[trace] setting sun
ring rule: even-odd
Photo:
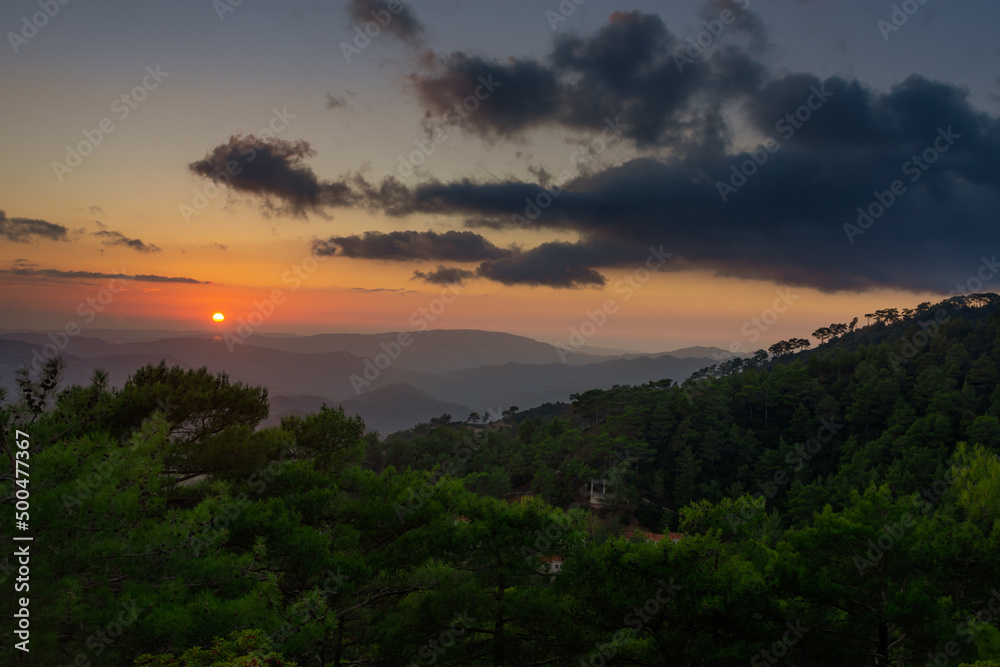
[[[216,312],[212,317],[213,321],[220,322],[224,321],[225,317],[222,313],[218,312]]]

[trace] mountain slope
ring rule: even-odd
[[[456,403],[439,400],[408,385],[402,384],[393,384],[376,389],[355,398],[340,402],[346,413],[361,416],[369,430],[377,431],[382,434],[396,432],[447,413],[457,420],[463,420],[471,411],[469,407]]]

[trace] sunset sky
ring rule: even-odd
[[[186,0],[166,2],[9,0],[0,6],[0,263],[4,311],[1,327],[56,330],[76,321],[82,328],[204,330],[231,327],[256,310],[267,311],[258,331],[299,333],[400,331],[426,320],[430,328],[508,331],[556,344],[612,301],[615,307],[588,345],[651,351],[701,344],[754,349],[883,307],[907,307],[965,289],[995,292],[1000,280],[989,267],[1000,246],[996,217],[1000,202],[1000,6],[995,2],[890,2],[801,0],[678,2],[531,1],[461,2]],[[751,324],[778,303],[784,311],[773,324]],[[650,247],[671,256],[649,274]],[[870,226],[858,227],[859,207],[872,213]],[[281,304],[266,307],[277,289]]]

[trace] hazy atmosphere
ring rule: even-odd
[[[372,20],[366,2],[111,2],[93,8],[68,2],[36,29],[33,3],[5,3],[0,21],[11,30],[0,76],[4,88],[0,220],[6,326],[57,329],[71,318],[98,328],[210,329],[217,310],[232,328],[278,288],[288,297],[255,330],[296,333],[415,330],[413,318],[452,282],[460,296],[427,323],[430,328],[502,330],[556,343],[611,298],[621,309],[589,342],[605,347],[656,351],[696,344],[771,343],[797,331],[887,304],[910,306],[965,284],[992,254],[989,211],[996,211],[1000,49],[992,38],[1000,10],[994,3],[920,3],[911,17],[874,2],[726,2],[622,5],[606,2],[402,3],[392,22],[355,32]],[[117,273],[135,276],[91,321],[73,314]],[[776,289],[792,296],[787,315],[766,328],[746,324],[773,306]],[[651,248],[666,256],[646,273]]]
[[[369,666],[1000,667],[1000,40],[1000,4],[983,0],[694,0],[683,2],[596,0],[100,0],[4,0],[0,11],[0,454],[0,667],[356,667]]]

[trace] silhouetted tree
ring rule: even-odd
[[[825,340],[831,338],[832,333],[829,327],[820,327],[811,334],[811,335],[819,340],[821,344],[825,342]]]
[[[807,339],[799,338],[793,338],[788,341],[791,351],[799,350],[807,348],[811,346],[811,342]]]
[[[831,338],[838,338],[842,336],[848,332],[848,325],[844,323],[834,323],[829,326],[829,329]]]
[[[779,341],[773,345],[768,348],[770,353],[775,356],[782,356],[790,352],[792,348],[789,341]]]

